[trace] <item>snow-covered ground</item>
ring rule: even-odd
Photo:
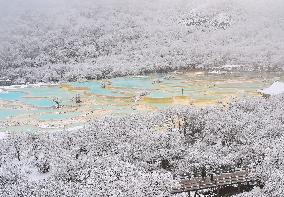
[[[0,140],[4,139],[8,137],[8,134],[3,132],[0,132]]]
[[[284,93],[284,83],[282,82],[276,81],[278,82],[274,82],[270,87],[265,88],[261,90],[258,90],[258,92],[262,93],[264,95],[270,96],[282,94]]]
[[[31,84],[104,78],[160,71],[170,71],[178,69],[208,69],[216,73],[238,69],[251,70],[279,70],[284,68],[284,0],[114,0],[26,0],[0,1],[0,78],[6,78],[17,84]],[[21,196],[94,196],[103,197],[107,195],[112,197],[137,196],[170,196],[171,187],[177,182],[173,180],[173,173],[185,171],[191,172],[202,166],[211,167],[226,165],[236,165],[240,160],[245,165],[256,166],[256,176],[265,182],[264,189],[256,188],[238,196],[245,197],[281,197],[284,192],[284,96],[280,95],[284,89],[283,82],[275,82],[272,86],[260,91],[264,94],[275,95],[268,98],[248,98],[231,103],[224,107],[195,108],[186,106],[146,115],[138,114],[121,117],[108,117],[93,122],[87,127],[80,127],[58,132],[28,133],[19,131],[12,134],[0,133],[0,196],[10,197]],[[163,161],[170,163],[170,169],[162,166]],[[178,121],[177,127],[174,120]]]
[[[205,166],[209,168],[224,165],[235,165],[241,160],[244,165],[256,167],[256,176],[261,178],[265,184],[264,189],[256,188],[250,192],[243,193],[241,197],[253,197],[258,196],[267,197],[282,196],[283,192],[284,171],[283,166],[284,150],[284,126],[283,122],[284,108],[284,99],[283,95],[266,98],[251,98],[237,101],[225,107],[211,107],[202,109],[191,107],[172,108],[164,112],[143,115],[137,114],[118,118],[108,117],[95,121],[85,128],[60,132],[49,132],[36,134],[16,133],[5,139],[0,141],[0,176],[3,181],[0,185],[0,194],[6,197],[15,197],[20,193],[24,196],[94,196],[130,196],[171,196],[170,190],[176,183],[173,178],[173,174],[177,172],[190,172],[199,167]],[[165,169],[161,164],[163,160],[169,162],[171,169]]]

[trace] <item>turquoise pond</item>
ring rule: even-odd
[[[20,110],[10,109],[1,109],[0,112],[0,120],[3,120],[8,119],[8,118],[17,116],[20,112],[21,114],[21,111]]]
[[[279,80],[284,81],[284,73],[239,73],[214,74],[206,72],[177,72],[166,74],[154,74],[146,76],[129,76],[103,80],[86,81],[36,87],[11,88],[5,87],[0,87],[0,125],[8,125],[17,128],[21,126],[28,128],[37,128],[39,125],[43,127],[53,126],[72,125],[87,122],[95,118],[110,114],[123,114],[164,109],[174,105],[185,105],[194,104],[203,106],[207,105],[211,105],[231,97],[248,96],[257,96],[257,90],[271,85],[274,81]],[[60,103],[60,109],[56,108],[55,100]],[[77,103],[75,97],[80,99]],[[2,126],[2,129],[8,128]]]
[[[11,91],[7,92],[0,92],[0,98],[1,100],[12,101],[17,101],[23,98],[26,94],[24,92],[16,91]]]

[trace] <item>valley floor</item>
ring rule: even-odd
[[[173,174],[186,170],[191,173],[197,168],[204,166],[208,169],[224,165],[236,165],[240,160],[244,165],[256,167],[256,175],[264,181],[265,185],[263,189],[257,187],[250,192],[241,194],[238,196],[281,196],[283,192],[284,171],[283,167],[284,115],[284,97],[280,95],[268,98],[249,98],[236,101],[225,107],[208,107],[202,108],[190,107],[174,108],[161,112],[145,114],[128,115],[123,117],[110,117],[95,121],[84,128],[72,131],[34,134],[17,132],[0,140],[0,193],[4,196],[169,196],[172,187],[178,183],[173,178]]]

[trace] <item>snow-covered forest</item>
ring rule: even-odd
[[[207,69],[238,68],[252,72],[257,70],[276,71],[284,69],[284,0],[278,0],[80,0],[0,0],[0,80],[21,84],[45,82],[60,82],[99,79],[128,75],[145,74],[153,72],[166,72],[182,69]],[[55,132],[14,132],[0,133],[0,197],[76,196],[80,197],[99,196],[121,197],[186,196],[186,194],[171,195],[172,188],[180,182],[175,175],[185,172],[193,172],[201,168],[211,169],[239,165],[252,167],[256,170],[252,175],[263,182],[264,188],[256,187],[250,191],[238,194],[239,197],[279,197],[284,195],[284,94],[275,95],[264,97],[251,97],[239,98],[227,103],[226,101],[207,107],[195,107],[190,105],[176,106],[164,110],[119,116],[107,116],[89,120],[81,129],[74,129]],[[13,103],[9,101],[3,101],[3,106]],[[40,98],[40,93],[35,95]]]
[[[86,0],[82,1],[74,0],[29,0],[25,1],[17,0],[7,1],[1,0],[0,8],[0,77],[7,77],[15,83],[58,81],[72,81],[84,78],[91,79],[110,77],[122,75],[171,70],[179,68],[208,68],[228,64],[233,64],[251,66],[255,69],[269,69],[282,68],[284,61],[284,4],[282,0],[177,0],[173,1],[169,0],[124,0],[120,1],[110,0]]]
[[[202,166],[209,168],[224,165],[234,165],[241,159],[243,164],[256,166],[256,176],[260,177],[266,183],[263,189],[256,188],[250,192],[241,194],[240,196],[282,196],[284,192],[284,101],[283,95],[267,99],[261,98],[249,98],[234,102],[226,107],[211,107],[199,109],[191,107],[175,108],[153,114],[128,116],[119,118],[109,117],[96,121],[84,129],[71,132],[62,132],[35,134],[18,133],[9,138],[5,138],[0,141],[0,190],[1,196],[151,196],[169,196],[170,187],[177,184],[173,178],[173,174],[184,170],[191,171],[195,168]],[[178,119],[188,123],[180,127],[175,126]]]

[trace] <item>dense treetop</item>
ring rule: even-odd
[[[271,1],[267,0],[192,0],[188,1],[182,0],[173,1],[167,0],[144,1],[136,0],[128,0],[116,1],[112,0],[100,1],[87,0],[83,1],[71,0],[53,0],[43,1],[29,0],[24,2],[17,0],[0,2],[1,15],[0,20],[0,63],[1,77],[8,77],[17,82],[28,82],[74,80],[85,78],[89,79],[164,70],[168,70],[180,68],[193,68],[197,67],[206,68],[228,64],[240,64],[262,69],[278,67],[283,67],[284,55],[284,3],[280,0]]]
[[[235,165],[241,160],[243,165],[256,167],[256,176],[261,178],[265,184],[263,189],[257,188],[240,196],[279,196],[283,195],[284,169],[284,154],[283,150],[284,130],[284,113],[283,96],[279,96],[267,99],[255,98],[236,101],[227,106],[200,108],[189,107],[175,108],[151,114],[139,114],[122,117],[108,117],[95,121],[83,129],[74,131],[31,134],[18,132],[0,140],[0,193],[6,196],[95,196],[137,196],[169,196],[170,188],[178,183],[173,178],[174,173],[191,172],[196,168],[204,166],[208,169],[228,165]]]

